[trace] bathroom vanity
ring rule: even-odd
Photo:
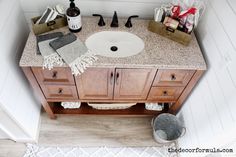
[[[39,98],[45,110],[51,118],[56,118],[55,114],[107,114],[140,115],[156,115],[164,112],[177,113],[206,69],[206,64],[194,34],[192,36],[192,40],[188,46],[184,46],[180,44],[148,31],[148,20],[133,20],[133,28],[127,28],[124,26],[126,19],[120,19],[120,27],[116,28],[110,28],[108,24],[112,19],[105,19],[107,25],[103,27],[97,26],[97,18],[87,17],[82,19],[83,24],[83,28],[81,32],[76,34],[83,42],[91,35],[97,32],[104,31],[123,31],[132,33],[138,36],[143,40],[145,47],[143,51],[133,56],[117,58],[98,56],[98,61],[81,75],[73,76],[68,66],[56,67],[51,70],[43,69],[43,57],[36,54],[36,39],[31,31],[20,61],[20,65],[24,72],[28,80]],[[109,103],[120,102],[134,102],[138,104],[128,109],[120,110],[99,110],[91,108],[86,103],[88,102],[105,102]],[[167,104],[167,108],[161,112],[146,110],[144,106],[144,102],[157,102]],[[83,102],[79,109],[64,109],[58,102],[76,101]],[[56,31],[68,32],[67,26]]]

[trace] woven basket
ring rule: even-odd
[[[89,103],[87,104],[95,109],[102,110],[113,110],[126,109],[131,107],[137,104],[135,103]]]

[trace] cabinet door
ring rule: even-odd
[[[153,81],[156,70],[151,68],[149,69],[116,69],[115,80],[114,99],[125,100],[144,100],[146,99],[152,83]]]
[[[76,77],[76,83],[78,90],[80,100],[81,99],[102,99],[106,100],[113,99],[113,95],[114,75],[114,69],[112,68],[89,68],[85,70],[85,72],[81,75]]]

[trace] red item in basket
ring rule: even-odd
[[[190,8],[189,10],[181,12],[179,15],[179,18],[181,18],[185,17],[190,14],[194,15],[196,13],[197,9],[193,7],[194,8]]]
[[[180,13],[180,6],[174,5],[176,6],[173,6],[171,10],[172,12],[172,17],[174,18],[178,18],[178,17]]]
[[[181,7],[177,5],[174,5],[171,10],[172,12],[172,17],[175,18],[179,18],[180,19],[189,15],[189,14],[193,14],[194,15],[196,13],[197,9],[193,7],[187,10],[181,12]]]

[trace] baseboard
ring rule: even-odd
[[[42,113],[40,113],[39,121],[37,129],[37,131],[35,139],[35,143],[38,143],[40,131],[42,119],[41,116]]]

